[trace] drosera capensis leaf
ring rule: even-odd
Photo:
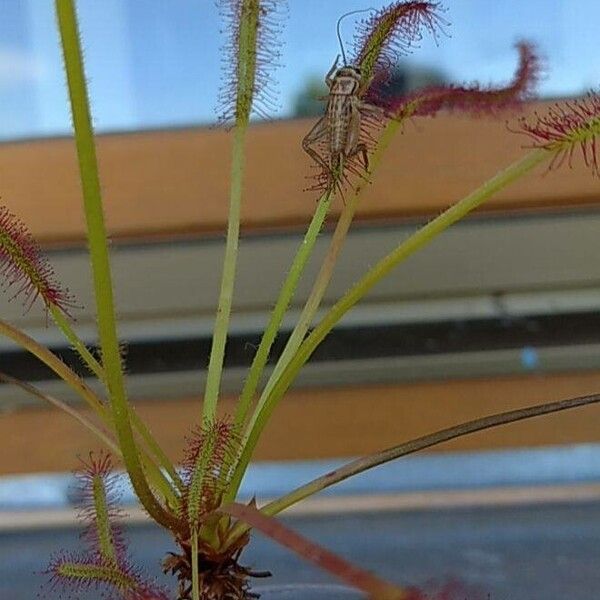
[[[82,538],[96,550],[103,560],[108,563],[112,562],[116,564],[124,551],[124,543],[122,531],[118,521],[123,520],[124,514],[120,507],[120,494],[118,490],[118,483],[110,455],[103,452],[98,454],[90,452],[87,460],[81,459],[81,467],[76,474],[78,481],[80,492],[78,499],[79,509],[79,518],[87,524],[86,530],[82,533]]]
[[[120,450],[116,442],[107,431],[94,423],[87,417],[73,408],[68,404],[57,398],[44,392],[31,384],[13,377],[0,371],[0,381],[14,385],[20,388],[29,394],[38,398],[58,408],[79,422],[84,427],[94,434],[104,445],[117,455],[120,455]]]
[[[215,421],[233,298],[238,253],[245,159],[245,140],[251,113],[254,109],[261,113],[260,98],[269,96],[267,89],[270,83],[270,65],[277,61],[279,43],[277,17],[280,9],[286,3],[273,0],[222,0],[223,15],[228,26],[229,37],[224,52],[228,58],[224,75],[224,90],[221,94],[225,109],[220,118],[226,122],[233,121],[234,129],[232,147],[228,225],[222,275],[203,401],[202,422]]]
[[[373,11],[359,22],[355,36],[353,63],[361,69],[363,87],[368,85],[375,78],[380,79],[389,77],[391,67],[396,64],[401,57],[410,53],[421,39],[423,30],[426,30],[436,38],[448,24],[443,17],[444,8],[441,2],[431,1],[397,0],[378,10]]]
[[[376,264],[345,294],[330,309],[303,342],[281,373],[263,404],[247,437],[233,475],[230,490],[238,490],[243,477],[262,432],[279,402],[292,384],[298,373],[319,345],[346,313],[350,310],[380,281],[402,262],[428,244],[454,224],[491,198],[494,194],[550,158],[543,150],[537,149],[530,152],[501,171],[477,189],[454,204],[440,215],[422,227]]]
[[[508,85],[483,90],[478,86],[448,86],[444,88],[426,89],[416,96],[408,99],[390,97],[385,104],[389,118],[380,136],[370,161],[369,178],[373,178],[390,143],[407,119],[412,116],[433,116],[436,112],[445,108],[474,114],[489,113],[494,114],[503,109],[516,107],[529,98],[539,78],[539,61],[533,45],[521,41],[517,46],[519,53],[519,64],[512,81]],[[357,208],[368,181],[363,180],[358,182],[352,196],[345,202],[330,243],[328,250],[301,314],[261,394],[247,428],[248,433],[252,428],[273,387],[284,369],[300,346],[312,324],[327,288]],[[247,381],[239,401],[238,411],[249,403]],[[377,93],[373,93],[373,102],[378,102]],[[232,500],[234,496],[231,492],[227,499]],[[421,102],[427,105],[426,111]]]
[[[50,263],[24,223],[4,206],[0,206],[0,276],[3,281],[3,289],[13,291],[12,299],[21,296],[24,300],[25,311],[29,310],[37,298],[41,298],[47,308],[54,307],[65,313],[76,307],[74,299],[70,292],[60,284]]]
[[[600,394],[593,394],[519,409],[482,417],[431,433],[348,463],[300,487],[260,508],[265,515],[276,515],[305,498],[370,469],[399,458],[466,435],[524,420],[599,403]],[[242,527],[235,533],[242,533]]]
[[[159,501],[150,486],[140,458],[131,423],[117,330],[107,235],[105,224],[99,174],[89,101],[76,11],[73,0],[55,0],[55,5],[68,88],[79,167],[95,296],[100,344],[107,385],[110,391],[109,397],[112,417],[126,467],[137,495],[144,507],[155,520],[170,529],[176,530],[181,526],[176,516]]]
[[[600,92],[591,91],[586,97],[557,103],[548,109],[544,115],[536,111],[534,118],[521,117],[513,131],[524,134],[530,138],[532,147],[545,149],[553,155],[549,168],[550,170],[559,168],[565,162],[572,166],[576,151],[579,147],[585,165],[590,169],[593,175],[600,177],[599,143],[600,135]]]

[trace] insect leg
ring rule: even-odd
[[[346,158],[352,158],[355,156],[360,155],[365,169],[368,174],[369,168],[368,148],[365,143],[362,142],[355,145],[350,154],[346,154]],[[367,179],[359,173],[356,174],[360,175],[363,179]]]
[[[312,146],[322,140],[328,133],[328,124],[327,119],[324,117],[318,121],[303,139],[302,144],[303,149],[313,160],[328,172],[331,171],[330,167],[324,159]]]
[[[366,144],[359,141],[360,137],[361,117],[361,110],[363,105],[358,98],[353,97],[351,101],[351,113],[345,147],[345,155],[347,158],[351,158],[359,154],[361,155],[365,169],[368,171],[369,164]]]

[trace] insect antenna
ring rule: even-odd
[[[352,15],[367,12],[374,11],[377,9],[371,8],[366,9],[361,9],[348,12],[342,15],[337,21],[336,30],[339,43],[344,66],[347,66],[347,61],[344,47],[341,35],[340,29],[341,21],[345,18]]]

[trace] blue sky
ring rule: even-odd
[[[213,122],[220,79],[220,18],[212,0],[78,0],[96,126],[102,131],[156,128]],[[446,0],[449,36],[441,36],[437,43],[427,38],[408,60],[416,65],[437,67],[452,81],[503,82],[510,78],[515,65],[514,42],[523,37],[537,42],[545,58],[546,76],[540,92],[547,96],[572,95],[600,85],[600,36],[596,33],[600,17],[600,1],[591,0]],[[50,0],[0,0],[0,139],[58,135],[70,131],[66,95]],[[290,0],[284,35],[283,66],[277,73],[281,108],[273,117],[287,117],[294,97],[308,76],[323,76],[338,52],[335,23],[340,13],[386,2],[358,0]],[[344,22],[344,38],[351,40],[353,24],[351,17]]]

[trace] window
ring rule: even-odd
[[[100,132],[188,126],[213,122],[220,76],[220,46],[218,12],[213,2],[145,0],[80,0],[79,5],[96,124]],[[594,0],[580,0],[575,11],[570,0],[506,0],[501,3],[490,0],[455,0],[450,5],[448,36],[441,36],[438,46],[427,38],[402,65],[412,80],[426,81],[432,77],[456,81],[502,82],[510,77],[515,63],[514,42],[521,37],[537,42],[548,63],[547,75],[540,89],[545,97],[577,95],[600,82],[596,25],[600,20],[600,5]],[[51,3],[23,0],[3,3],[0,30],[0,140],[68,134],[69,118]],[[293,117],[306,86],[315,78],[320,81],[339,51],[334,24],[341,10],[350,11],[366,7],[361,0],[326,2],[319,0],[291,0],[282,59],[287,68],[280,71],[281,108],[275,117]],[[357,15],[342,23],[342,31],[351,32],[351,22]],[[351,48],[351,35],[342,35],[347,46]]]

